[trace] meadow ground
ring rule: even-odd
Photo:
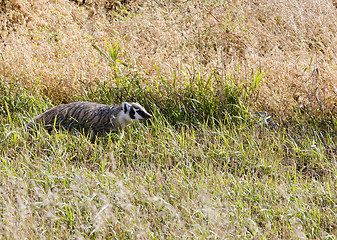
[[[0,78],[0,238],[33,239],[67,238],[92,239],[244,239],[337,239],[336,150],[336,61],[337,5],[335,1],[312,0],[206,1],[105,1],[101,0],[73,1],[60,0],[50,1],[4,1],[0,3],[1,41]],[[38,114],[55,105],[77,100],[93,101],[108,104],[115,104],[125,101],[138,101],[155,116],[150,121],[130,126],[121,141],[114,133],[101,137],[93,144],[78,132],[69,133],[61,131],[50,135],[42,130],[31,136],[24,129],[25,124]],[[273,119],[275,127],[271,127],[263,120],[256,116],[256,111],[268,111]]]

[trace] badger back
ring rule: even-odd
[[[118,126],[115,126],[113,120],[118,112],[122,109],[120,105],[113,106],[107,105],[88,102],[74,102],[72,103],[59,105],[47,111],[36,117],[32,123],[28,124],[28,127],[43,127],[50,131],[52,130],[54,126],[58,128],[70,129],[74,127],[86,128],[90,128],[96,131],[109,131],[114,130],[118,128]]]

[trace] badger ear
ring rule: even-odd
[[[123,102],[122,104],[123,112],[126,114],[130,109],[131,105],[127,102]]]

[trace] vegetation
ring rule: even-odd
[[[337,11],[333,3],[324,1],[263,0],[257,1],[115,1],[25,1],[4,1],[0,3],[2,26],[0,37],[4,41],[1,46],[0,123],[0,237],[12,239],[32,238],[133,239],[337,239],[336,148],[336,65],[334,55]],[[78,100],[115,104],[125,101],[137,101],[153,114],[152,120],[128,127],[122,141],[112,134],[101,137],[93,144],[80,133],[56,132],[50,135],[44,129],[31,136],[25,129],[25,124],[38,114],[55,105]],[[256,111],[268,111],[272,116],[274,127],[257,115]]]

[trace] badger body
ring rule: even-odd
[[[122,104],[114,105],[108,105],[89,102],[74,102],[72,103],[59,105],[39,115],[26,125],[29,131],[43,127],[50,133],[54,128],[58,129],[61,128],[67,130],[74,128],[80,129],[91,135],[91,138],[94,139],[97,133],[103,132],[107,133],[120,130],[123,136],[124,132],[124,128],[133,122],[152,117],[142,106],[137,103],[122,102]]]

